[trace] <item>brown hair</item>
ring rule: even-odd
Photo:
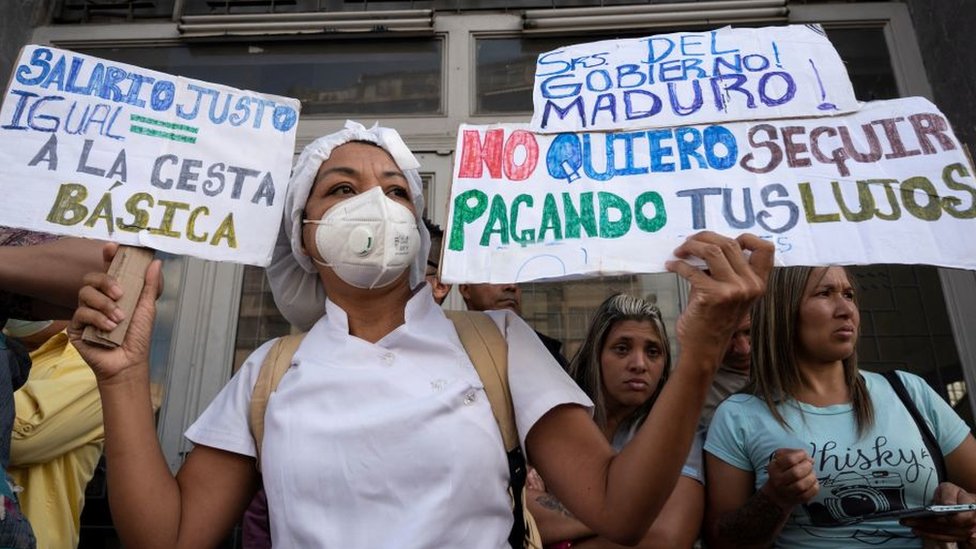
[[[752,312],[752,381],[747,391],[763,399],[776,421],[785,427],[790,427],[775,405],[787,398],[795,398],[802,384],[797,360],[799,312],[807,284],[816,267],[777,267],[771,272],[765,294],[754,306]],[[858,435],[862,435],[874,423],[874,410],[863,377],[858,373],[856,346],[854,352],[843,360],[845,381],[850,391]],[[848,270],[843,270],[853,285],[853,278]]]
[[[614,325],[621,321],[631,320],[651,322],[660,337],[665,357],[663,373],[654,392],[649,399],[628,418],[622,422],[618,429],[633,429],[639,427],[646,417],[667,380],[671,364],[671,353],[667,334],[660,311],[654,306],[642,299],[624,294],[616,294],[606,299],[596,310],[583,344],[570,363],[568,370],[575,381],[594,403],[594,420],[601,429],[606,427],[606,418],[607,404],[604,397],[601,362],[601,354],[608,335]]]

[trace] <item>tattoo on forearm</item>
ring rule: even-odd
[[[777,536],[788,515],[761,491],[757,491],[741,508],[722,517],[718,522],[717,533],[722,539],[743,545],[757,545],[771,543]]]
[[[573,514],[551,494],[546,493],[537,497],[536,500],[541,506],[552,511],[560,513],[567,517],[575,518]]]

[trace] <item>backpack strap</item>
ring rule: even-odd
[[[249,414],[249,425],[256,449],[256,466],[260,472],[261,450],[263,441],[265,413],[270,396],[276,389],[283,375],[288,371],[294,355],[307,333],[285,335],[275,341],[261,365],[251,396]]]
[[[443,311],[454,324],[462,344],[482,382],[495,419],[501,433],[508,460],[510,479],[509,486],[513,504],[513,514],[515,518],[508,542],[514,548],[541,547],[541,537],[525,503],[525,486],[527,473],[526,462],[520,443],[514,417],[514,408],[509,386],[508,371],[508,345],[499,328],[489,316],[481,312],[469,311]]]
[[[924,443],[934,463],[939,482],[947,481],[947,475],[944,457],[935,437],[908,393],[906,388],[896,370],[881,373],[883,377],[887,380],[914,420],[921,434]]]
[[[506,452],[519,447],[519,440],[514,418],[514,410],[508,381],[507,342],[494,322],[489,316],[481,312],[467,311],[445,311],[445,315],[453,322],[463,346],[483,383],[492,411],[501,433]]]

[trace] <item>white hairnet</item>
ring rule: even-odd
[[[306,203],[321,164],[328,159],[335,148],[351,141],[364,141],[376,144],[388,152],[407,178],[421,240],[421,247],[410,269],[409,278],[411,289],[424,281],[426,261],[430,246],[430,236],[421,218],[424,208],[422,181],[418,171],[419,163],[394,129],[375,126],[368,129],[356,122],[348,121],[342,130],[315,140],[304,149],[295,164],[285,197],[283,223],[267,273],[276,304],[286,319],[301,330],[308,330],[324,313],[325,292],[312,261],[302,250],[302,220]]]

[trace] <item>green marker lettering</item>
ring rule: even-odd
[[[816,210],[814,198],[810,188],[810,184],[806,182],[798,184],[801,199],[806,217],[807,222],[812,223],[835,222],[840,221],[840,215],[836,213],[830,214],[818,214]]]
[[[488,205],[487,195],[479,190],[473,189],[459,194],[454,201],[454,212],[451,223],[451,231],[448,248],[454,251],[462,251],[464,247],[464,226],[480,218],[484,213]]]
[[[563,237],[562,232],[561,222],[555,199],[551,193],[547,193],[544,201],[542,222],[539,231],[539,241],[545,241],[547,233],[551,231],[553,234],[553,240],[562,240]]]
[[[602,238],[618,238],[626,234],[629,230],[632,219],[632,215],[629,204],[621,197],[612,193],[602,191],[598,193],[599,211],[599,236]],[[620,212],[620,219],[616,221],[611,221],[609,213],[612,209]]]

